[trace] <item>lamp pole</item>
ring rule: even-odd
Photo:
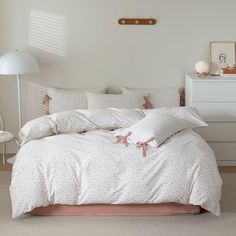
[[[18,103],[18,116],[19,132],[22,126],[22,120],[21,105],[21,86],[20,75],[17,75],[17,87]]]
[[[2,146],[2,150],[3,160],[3,165],[5,165],[5,150],[6,146],[5,142]],[[5,129],[4,121],[2,116],[0,112],[0,122],[2,131],[6,130]]]

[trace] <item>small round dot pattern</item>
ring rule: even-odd
[[[145,203],[154,204],[168,202],[199,205],[216,215],[220,215],[220,207],[219,203],[222,183],[216,164],[214,153],[203,139],[197,134],[191,130],[185,130],[173,136],[158,148],[150,147],[146,159],[135,145],[130,144],[128,148],[121,144],[116,144],[114,138],[115,131],[103,130],[99,129],[82,133],[62,134],[31,141],[24,145],[20,150],[13,168],[12,179],[10,189],[12,204],[12,216],[16,217],[30,211],[36,207],[45,206],[52,204],[67,204],[71,205],[88,204],[137,204]]]

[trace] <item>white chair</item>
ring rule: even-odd
[[[0,123],[1,127],[0,132],[0,144],[2,144],[2,157],[3,165],[5,165],[6,159],[6,143],[11,141],[15,139],[13,134],[7,131],[5,131],[5,127],[3,118],[0,112]]]

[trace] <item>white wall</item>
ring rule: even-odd
[[[42,68],[40,73],[26,78],[44,85],[72,88],[77,87],[92,87],[104,85],[115,87],[123,86],[142,87],[161,87],[183,84],[184,74],[192,72],[196,61],[200,59],[208,59],[208,43],[215,40],[236,41],[236,33],[235,29],[236,16],[235,12],[236,0],[180,0],[176,1],[172,0],[62,0],[0,0],[0,10],[6,13],[0,16],[6,18],[1,23],[1,37],[0,53],[17,48],[31,52],[40,62]],[[7,128],[17,134],[16,91],[15,79],[1,76],[0,83],[0,108],[6,120]],[[121,26],[117,24],[117,19],[124,17],[153,17],[158,19],[159,23],[155,26]]]

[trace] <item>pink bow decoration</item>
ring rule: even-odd
[[[144,96],[145,103],[143,105],[144,108],[147,109],[153,109],[154,108],[148,99],[148,97],[146,96]]]
[[[155,139],[153,138],[149,139],[148,141],[144,142],[137,142],[136,145],[138,148],[142,148],[143,152],[143,156],[146,157],[147,156],[148,144],[150,142]]]
[[[124,136],[120,135],[116,136],[116,143],[124,143],[127,148],[129,144],[127,139],[131,134],[131,132],[129,132]]]
[[[45,95],[43,101],[44,106],[45,104],[49,104],[49,101],[53,99],[49,96],[47,95]]]

